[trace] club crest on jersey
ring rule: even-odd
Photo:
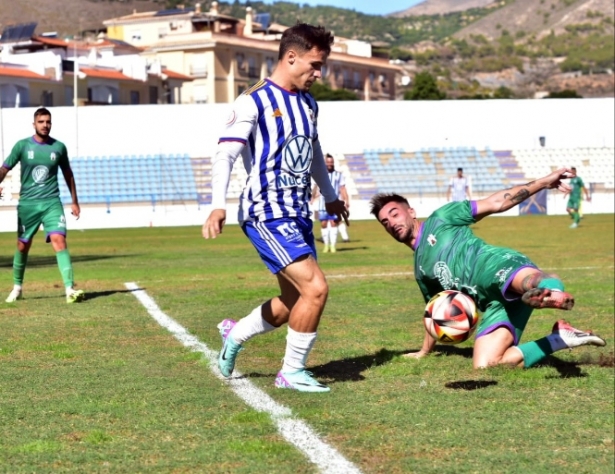
[[[28,150],[27,157],[29,159],[34,159],[34,151],[32,150]]]
[[[458,286],[458,280],[454,279],[451,271],[446,262],[440,261],[434,265],[434,273],[443,288],[447,290],[454,288]]]
[[[284,160],[288,168],[293,172],[297,174],[304,173],[310,167],[312,160],[312,145],[310,140],[306,137],[302,135],[298,135],[291,138],[286,144],[283,149],[283,154]]]
[[[43,166],[37,166],[33,169],[32,173],[32,177],[33,179],[36,184],[41,184],[45,182],[49,174],[49,171],[47,167]]]
[[[430,234],[427,239],[428,244],[432,247],[437,243],[437,241],[436,237],[432,234]]]
[[[283,114],[280,110],[279,108],[276,108],[273,113],[272,116],[276,118],[279,118],[283,116]]]
[[[235,123],[236,119],[236,114],[234,110],[233,109],[227,119],[226,125],[229,126]]]
[[[56,153],[54,152],[53,151],[50,155],[50,157],[51,161],[55,161],[56,159]]]

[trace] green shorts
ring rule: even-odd
[[[476,334],[477,338],[488,334],[501,327],[507,327],[513,335],[516,345],[520,339],[533,309],[522,302],[519,295],[508,290],[514,278],[521,269],[528,268],[537,268],[535,264],[526,256],[512,249],[500,247],[491,247],[488,252],[488,256],[481,262],[480,271],[476,278],[477,288],[479,295],[479,307],[483,312]]]
[[[523,332],[532,313],[533,309],[522,302],[520,298],[506,303],[499,301],[493,301],[488,304],[486,311],[482,315],[476,333],[476,338],[489,334],[502,327],[507,327],[514,337],[514,345],[518,345]]]
[[[572,209],[576,211],[578,211],[578,210],[580,206],[580,202],[581,200],[577,198],[569,198],[567,205],[567,209]]]
[[[46,201],[19,202],[17,210],[18,218],[18,240],[25,243],[31,241],[42,224],[46,233],[46,242],[49,243],[51,234],[60,234],[66,236],[67,230],[63,206],[59,199],[44,200]]]

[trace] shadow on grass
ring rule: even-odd
[[[81,255],[71,256],[71,260],[73,264],[83,262],[97,261],[111,259],[131,257],[138,256],[136,255],[121,255]],[[47,256],[29,256],[27,264],[27,268],[38,267],[53,266],[57,265],[56,256],[54,254]],[[4,256],[0,257],[0,268],[12,268],[13,262],[13,257],[12,256]]]
[[[327,363],[322,365],[311,367],[310,369],[316,376],[330,379],[334,382],[359,381],[366,379],[361,373],[370,368],[380,366],[385,364],[395,357],[403,354],[405,351],[391,351],[384,348],[374,354],[333,361]]]
[[[465,380],[463,381],[458,381],[446,383],[445,386],[447,388],[457,390],[463,390],[470,391],[485,388],[491,386],[497,385],[498,382],[493,380]]]
[[[133,293],[134,290],[124,289],[118,290],[108,290],[104,291],[92,292],[88,291],[86,294],[85,300],[90,300],[101,297],[105,297],[110,296],[116,294],[129,293]],[[140,287],[139,290],[145,291],[145,288]]]
[[[436,353],[433,355],[442,356],[459,356],[471,359],[473,356],[473,347],[459,347],[453,346],[439,345],[436,349]]]
[[[559,376],[548,376],[545,378],[581,378],[589,376],[582,371],[581,366],[594,365],[592,366],[606,367],[611,368],[615,366],[615,356],[613,352],[605,353],[601,353],[597,355],[591,354],[584,354],[576,361],[565,361],[557,357],[552,355],[539,365],[543,366],[555,368],[559,373]]]
[[[355,247],[336,247],[336,249],[337,253],[344,252],[360,250],[366,250],[370,248],[366,246],[357,246]]]

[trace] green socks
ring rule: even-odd
[[[28,253],[24,254],[16,250],[14,255],[13,264],[13,276],[14,284],[22,287],[24,278],[25,270],[28,258]]]
[[[73,270],[70,255],[67,248],[56,253],[56,257],[58,265],[65,287],[73,287],[74,283],[73,278]]]
[[[527,368],[537,363],[554,352],[547,337],[537,340],[519,345],[518,348],[522,353],[524,358],[524,367]]]

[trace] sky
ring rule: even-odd
[[[285,1],[302,5],[318,6],[316,5],[332,6],[342,8],[353,9],[362,13],[376,15],[383,15],[405,10],[425,0],[283,0]],[[276,0],[262,0],[268,4],[275,3]]]

